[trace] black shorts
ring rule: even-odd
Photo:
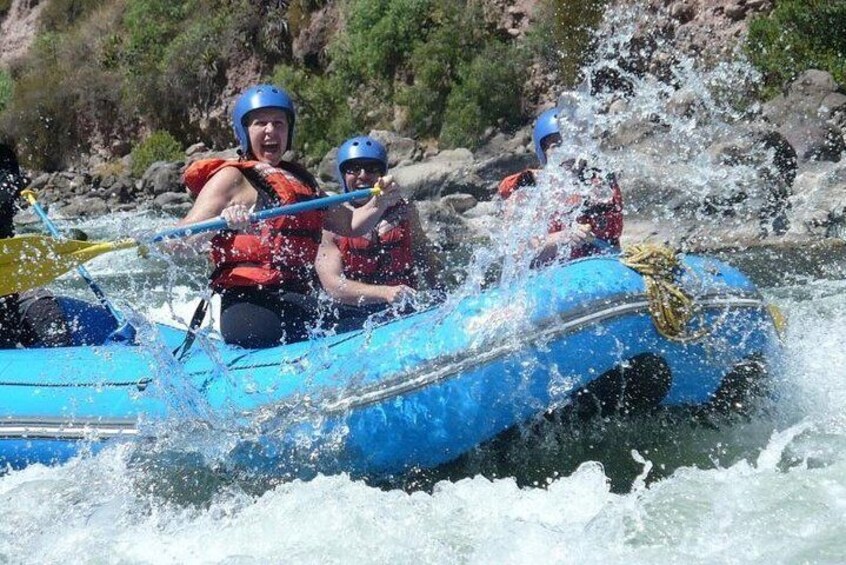
[[[14,294],[0,297],[0,348],[31,347],[58,347],[72,345],[72,335],[65,317],[64,311],[59,303],[51,293],[43,289],[37,289],[18,294]]]
[[[264,348],[308,339],[311,330],[317,325],[319,317],[317,300],[301,293],[289,292],[279,288],[247,288],[227,289],[221,292],[221,313],[220,320],[221,332],[225,342],[249,348]]]

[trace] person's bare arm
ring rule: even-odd
[[[343,304],[359,306],[386,303],[390,304],[402,301],[405,297],[413,296],[414,290],[404,285],[395,286],[377,285],[372,285],[346,278],[343,273],[342,255],[335,241],[333,232],[324,231],[315,264],[316,270],[321,283],[326,292],[335,300]]]
[[[237,168],[231,167],[226,167],[214,175],[207,183],[197,197],[194,204],[185,217],[178,222],[176,226],[183,226],[219,217],[228,209],[235,207],[250,209],[255,205],[258,196],[255,190]],[[189,255],[198,253],[206,248],[215,233],[211,232],[168,242],[166,246],[170,252],[179,255]]]
[[[544,237],[532,239],[530,246],[534,251],[535,255],[531,264],[543,264],[557,257],[563,248],[574,248],[589,242],[592,238],[589,225],[576,223],[569,229],[548,234]]]
[[[177,225],[184,225],[203,221],[219,217],[225,208],[234,205],[242,205],[249,208],[254,206],[258,196],[256,191],[238,169],[234,167],[226,167],[215,174],[207,183],[196,199],[194,204],[185,217],[179,221]]]
[[[353,208],[346,206],[340,206],[328,209],[324,223],[326,229],[339,235],[355,237],[366,234],[374,228],[386,210],[398,202],[402,198],[399,187],[389,175],[379,179],[378,184],[382,190],[382,194],[371,198],[368,202],[357,208]]]

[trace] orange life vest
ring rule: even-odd
[[[344,275],[349,279],[371,284],[396,286],[401,284],[416,288],[417,284],[412,249],[412,237],[410,224],[408,220],[408,204],[403,201],[386,210],[384,217],[368,235],[360,237],[347,237],[337,236],[335,240],[341,252]]]
[[[576,222],[590,225],[592,234],[614,246],[618,246],[623,229],[623,209],[622,192],[613,174],[608,175],[603,179],[601,172],[595,169],[586,169],[582,181],[598,186],[605,182],[611,193],[611,198],[597,202],[591,202],[586,204],[584,213],[576,219]],[[503,199],[509,198],[519,189],[526,186],[535,186],[537,170],[527,169],[502,179],[498,187],[498,192]],[[573,249],[571,259],[587,256],[598,251],[589,245]],[[563,231],[566,227],[559,218],[554,218],[549,222],[548,233],[555,233]]]
[[[211,287],[216,290],[232,288],[264,286],[281,287],[298,292],[306,292],[314,278],[314,263],[321,237],[325,210],[315,210],[268,220],[261,223],[258,233],[254,234],[223,230],[212,238],[211,258],[215,267],[211,277]],[[197,195],[211,177],[225,167],[237,167],[256,189],[280,205],[286,205],[318,198],[321,194],[312,176],[303,167],[283,161],[279,167],[256,161],[238,161],[219,159],[208,159],[193,162],[184,173],[183,181],[192,194]]]
[[[536,186],[536,180],[535,175],[540,171],[535,169],[525,169],[525,170],[508,176],[503,179],[498,186],[498,193],[502,199],[507,199],[518,189],[525,186]]]

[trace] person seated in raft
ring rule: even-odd
[[[436,288],[442,267],[421,225],[417,209],[412,202],[402,199],[388,209],[375,227],[369,233],[357,237],[343,236],[324,229],[316,263],[316,269],[323,288],[337,304],[338,330],[343,331],[360,328],[369,315],[394,307],[401,311],[415,295],[421,277],[429,288]],[[387,182],[388,156],[385,147],[375,139],[365,136],[359,136],[347,140],[340,146],[337,157],[336,174],[344,193]],[[351,207],[362,205],[354,202]]]
[[[567,226],[558,218],[554,218],[549,222],[548,235],[540,240],[531,242],[535,255],[533,266],[545,265],[557,259],[561,249],[570,249],[569,260],[603,252],[603,248],[590,242],[598,238],[614,247],[618,247],[623,228],[623,207],[621,190],[613,174],[604,175],[600,170],[589,167],[583,158],[569,158],[557,164],[547,163],[554,150],[562,145],[562,139],[558,122],[561,111],[556,107],[540,113],[533,128],[533,139],[536,153],[542,167],[557,165],[571,173],[574,180],[590,187],[597,196],[582,202],[578,199],[583,211],[576,219],[575,225]],[[525,187],[537,186],[539,169],[528,169],[504,178],[498,186],[498,193],[506,202],[506,214],[517,213],[517,205]]]
[[[210,286],[221,295],[220,327],[225,342],[246,347],[257,348],[304,340],[317,320],[314,264],[323,228],[350,237],[370,232],[384,213],[400,199],[396,185],[387,178],[380,186],[383,192],[355,209],[341,206],[272,219],[253,226],[247,222],[251,212],[323,197],[314,177],[301,165],[283,160],[283,155],[292,146],[296,116],[294,105],[288,93],[274,85],[258,85],[248,89],[236,100],[232,114],[233,128],[239,143],[240,158],[236,160],[210,159],[193,162],[184,173],[184,183],[197,200],[179,224],[185,225],[221,216],[230,227],[211,236],[211,259],[214,265]],[[195,247],[199,236],[186,244]],[[171,249],[179,250],[180,244],[172,244]]]
[[[36,289],[22,293],[0,296],[0,348],[31,347],[35,346],[56,347],[71,345],[72,337],[61,306],[50,293],[43,289]],[[10,146],[0,143],[0,238],[9,238],[15,236],[13,220],[18,208],[20,194],[28,182],[20,168],[16,154]]]

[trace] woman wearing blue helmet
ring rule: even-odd
[[[317,272],[324,290],[338,303],[339,330],[347,330],[360,326],[368,316],[392,306],[402,308],[416,292],[419,277],[423,277],[430,286],[436,286],[440,264],[421,226],[418,213],[414,204],[403,199],[387,210],[376,226],[367,234],[357,237],[343,236],[331,231],[324,231],[316,263]],[[377,182],[385,182],[388,165],[387,151],[381,143],[369,136],[359,136],[347,140],[340,146],[337,157],[337,177],[344,192],[372,186]]]
[[[180,224],[188,224],[222,216],[230,227],[211,238],[211,257],[215,267],[211,277],[211,289],[221,294],[221,331],[226,342],[254,348],[306,339],[318,316],[314,307],[315,282],[314,263],[323,228],[345,235],[361,235],[372,229],[386,210],[400,199],[396,187],[388,182],[382,185],[383,195],[369,200],[358,208],[340,207],[311,211],[266,221],[254,227],[248,224],[249,213],[324,196],[313,176],[300,165],[282,159],[292,144],[296,114],[292,100],[284,90],[271,85],[260,85],[248,89],[235,102],[232,117],[234,131],[239,143],[239,160],[209,159],[192,163],[183,175],[186,186],[196,197],[195,204]]]
[[[604,175],[597,169],[588,167],[585,160],[571,158],[555,164],[572,173],[574,181],[590,186],[593,192],[602,193],[601,197],[579,203],[583,212],[576,220],[574,225],[565,225],[561,218],[549,218],[548,236],[533,242],[535,256],[533,264],[542,265],[557,259],[560,249],[570,249],[567,258],[573,259],[602,252],[601,248],[590,243],[595,237],[615,247],[618,246],[623,227],[621,191],[613,175]],[[574,107],[548,109],[539,115],[533,128],[533,145],[542,168],[554,163],[547,163],[554,150],[563,144],[559,121],[566,121],[568,128],[578,132],[567,140],[572,144],[578,143],[586,133],[579,125]],[[539,169],[527,169],[502,179],[497,191],[502,199],[508,201],[506,211],[513,213],[520,199],[526,195],[520,192],[527,187],[536,187]]]

